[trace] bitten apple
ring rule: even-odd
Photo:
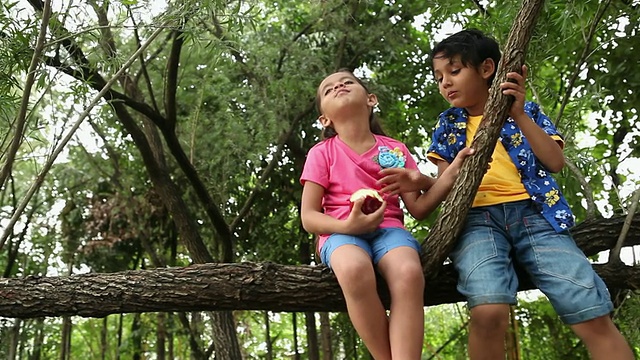
[[[382,205],[383,199],[377,191],[372,189],[364,188],[365,189],[360,189],[353,193],[350,198],[351,208],[353,207],[353,203],[360,198],[364,198],[361,210],[364,214],[370,214],[376,211]]]

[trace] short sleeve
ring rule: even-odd
[[[300,180],[300,183],[304,186],[305,181],[310,181],[320,185],[326,189],[329,184],[329,168],[324,147],[318,146],[320,143],[309,150],[305,162]]]
[[[453,137],[455,142],[455,134],[450,134],[447,132],[446,119],[444,113],[439,116],[438,122],[433,131],[431,144],[427,151],[427,157],[430,161],[435,162],[434,160],[444,160],[450,163],[452,162],[454,157],[451,151],[451,147],[447,146],[450,137]]]

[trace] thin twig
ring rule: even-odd
[[[44,4],[42,19],[38,37],[29,67],[24,87],[24,92],[22,98],[21,105],[15,122],[16,126],[15,134],[8,150],[6,161],[0,173],[0,187],[3,187],[8,176],[11,171],[15,157],[23,139],[23,134],[26,124],[27,112],[32,88],[35,82],[35,74],[44,46],[51,13],[51,1],[47,0]],[[0,242],[0,250],[2,247],[2,242]]]
[[[638,203],[640,202],[640,189],[637,189],[633,194],[626,218],[616,244],[614,248],[610,252],[609,259],[608,263],[622,263],[620,256],[621,250],[631,226],[631,223],[638,207]]]
[[[78,129],[84,120],[90,113],[94,106],[99,103],[111,87],[130,66],[136,61],[138,57],[164,29],[168,22],[152,33],[143,46],[140,47],[105,85],[102,89],[94,98],[86,109],[80,114],[78,119],[71,128],[67,134],[60,143],[54,150],[48,160],[46,161],[36,179],[27,192],[19,205],[15,210],[0,239],[0,250],[3,247],[6,240],[12,232],[14,226],[34,194],[39,188],[44,181],[46,175],[59,155]]]

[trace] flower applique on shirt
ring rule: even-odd
[[[379,154],[373,157],[373,161],[381,166],[382,169],[389,168],[403,168],[405,165],[406,158],[401,149],[398,147],[391,149],[387,146],[378,146]]]

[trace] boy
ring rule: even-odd
[[[522,75],[510,72],[507,77],[516,81],[499,84],[502,92],[515,98],[493,154],[491,165],[483,178],[456,245],[450,257],[459,274],[457,289],[467,298],[470,314],[469,355],[471,359],[505,359],[504,340],[509,321],[509,306],[516,303],[517,277],[513,267],[513,259],[527,270],[534,283],[549,299],[555,310],[585,344],[593,359],[634,359],[631,349],[609,317],[613,307],[606,285],[594,271],[589,261],[576,245],[568,231],[575,221],[567,203],[550,174],[561,170],[564,165],[563,140],[551,122],[534,102],[525,102],[526,67],[522,66]],[[470,145],[481,119],[500,56],[499,46],[496,41],[477,30],[463,30],[443,40],[431,52],[434,73],[441,94],[453,107],[440,114],[427,157],[437,165],[440,175],[446,169],[460,150]],[[403,185],[397,179],[394,188],[410,185],[406,176]],[[389,176],[380,180],[389,182]]]

